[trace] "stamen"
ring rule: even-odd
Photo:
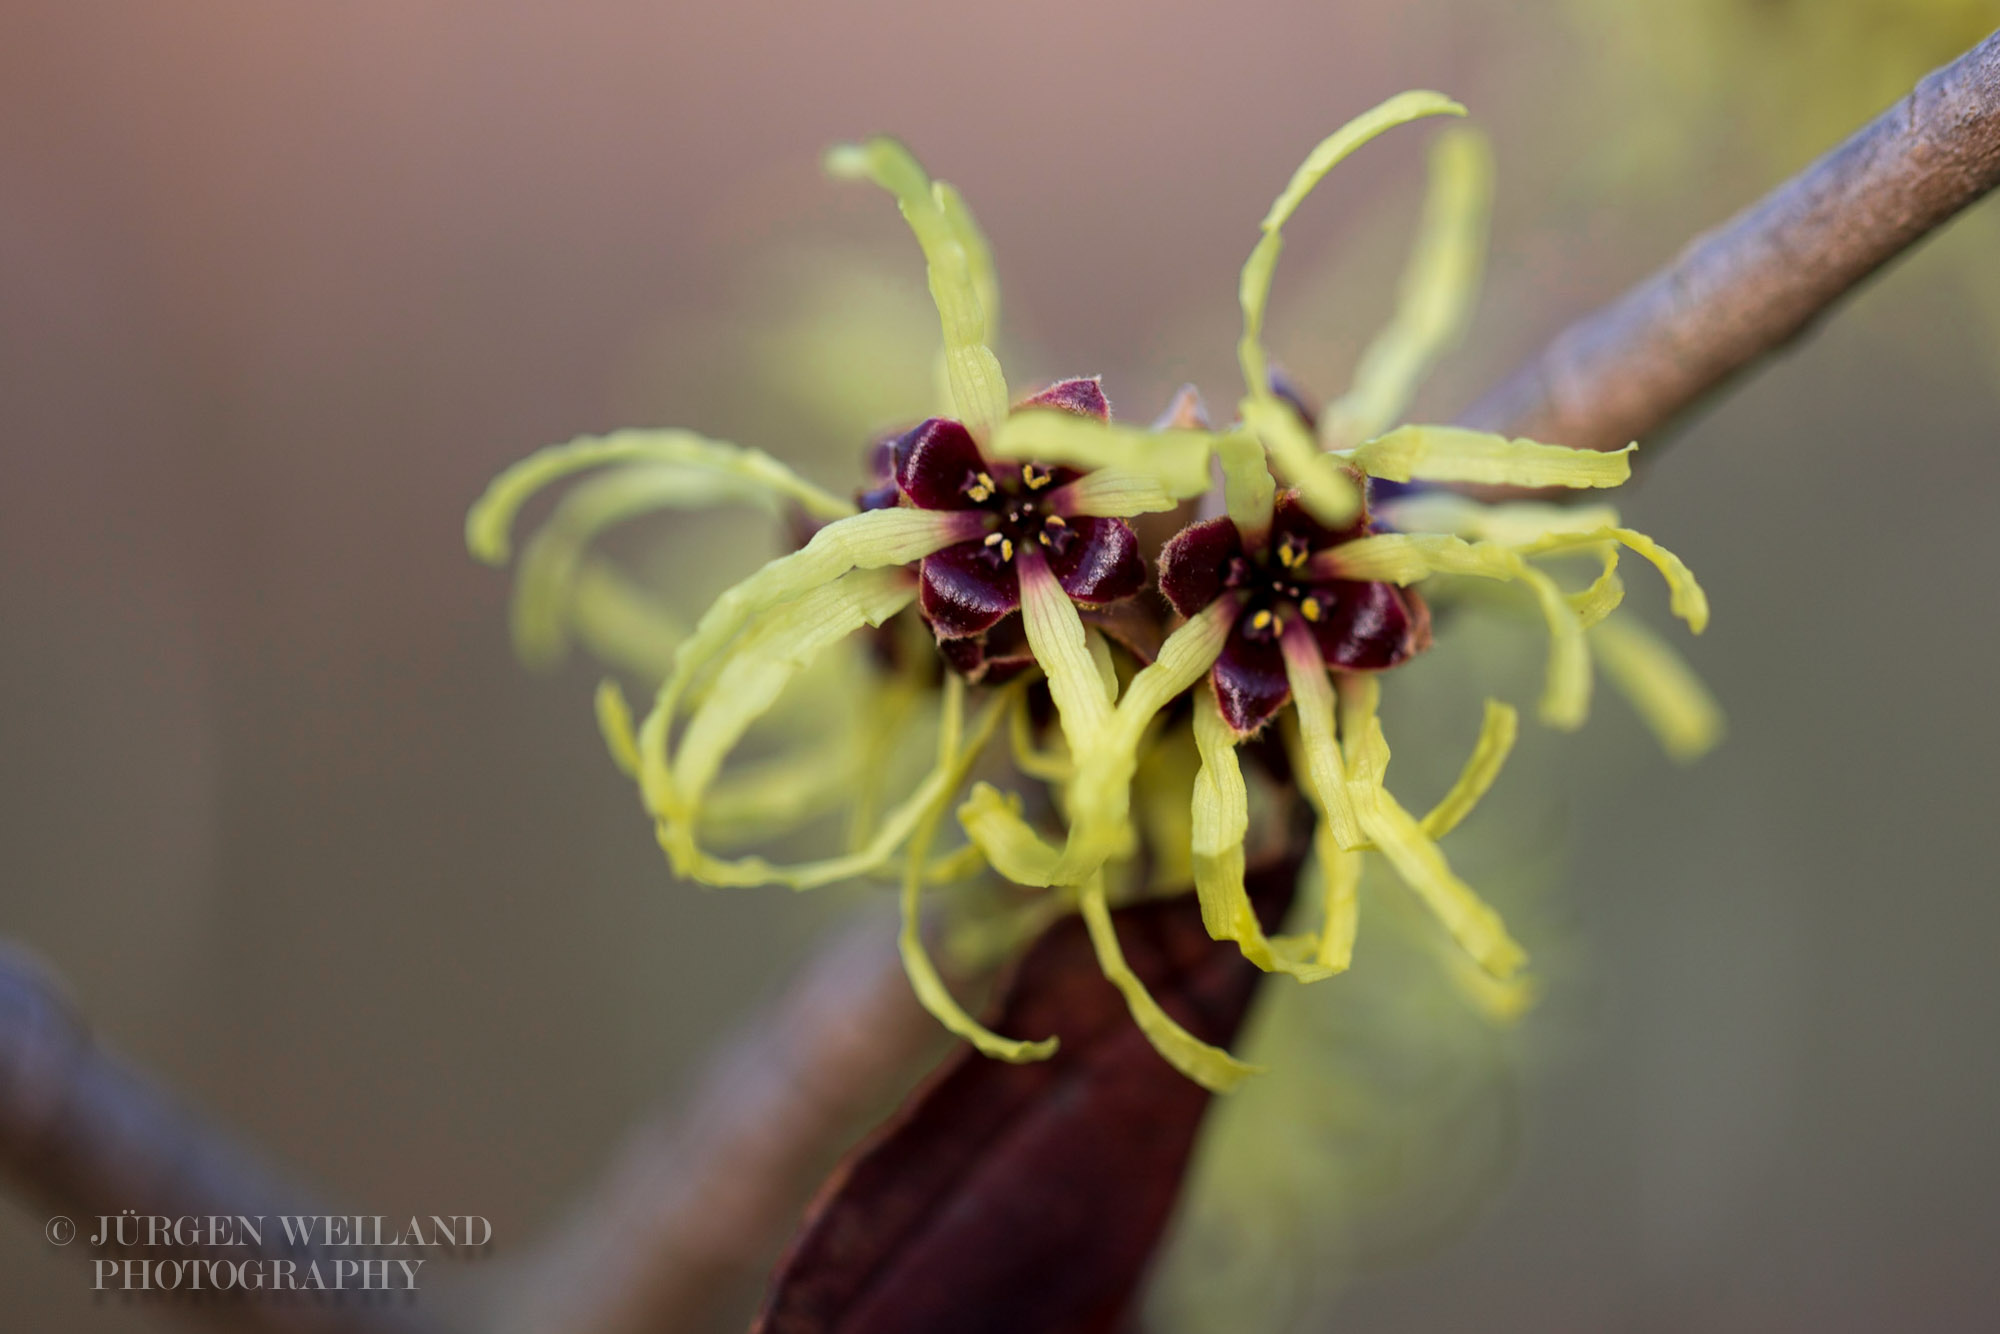
[[[994,532],[987,535],[982,544],[989,547],[1001,544],[1004,539],[1003,534],[998,532]]]
[[[1307,597],[1300,604],[1300,611],[1307,621],[1316,623],[1320,619],[1321,608],[1317,598]]]
[[[1022,477],[1024,485],[1030,490],[1038,490],[1048,485],[1052,478],[1052,473],[1042,470],[1032,463],[1024,463],[1022,470]]]
[[[1252,629],[1259,631],[1267,630],[1273,625],[1274,615],[1268,610],[1260,610],[1252,616]]]
[[[1011,539],[1003,536],[1000,543],[1002,562],[1009,562],[1013,560],[1015,552],[1014,544]]]
[[[976,503],[982,503],[990,499],[996,492],[996,485],[991,475],[982,470],[976,474],[966,489],[967,496]]]

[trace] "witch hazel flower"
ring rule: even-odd
[[[1270,367],[1262,334],[1285,223],[1334,165],[1390,127],[1464,110],[1434,92],[1396,96],[1319,143],[1272,206],[1241,277],[1243,393],[1234,425],[1211,431],[1186,405],[1149,429],[1113,421],[1099,381],[1071,378],[1015,404],[990,343],[999,300],[990,249],[961,198],[887,138],[833,150],[828,169],[890,192],[921,246],[942,330],[945,409],[877,446],[877,476],[850,503],[761,452],[680,431],[626,431],[545,450],[499,476],[468,518],[468,543],[483,560],[505,561],[511,522],[529,496],[557,479],[592,470],[558,505],[524,561],[516,624],[543,627],[523,644],[556,642],[562,610],[630,629],[626,590],[591,566],[584,549],[604,528],[641,514],[725,502],[810,520],[801,543],[724,591],[677,640],[641,719],[613,683],[599,688],[599,724],[677,873],[708,885],[812,887],[885,874],[900,880],[900,951],[918,997],[945,1027],[1001,1060],[1043,1060],[1055,1041],[993,1033],[954,999],[929,957],[922,929],[924,893],[995,879],[1015,886],[1025,921],[1080,912],[1102,968],[1162,1057],[1210,1089],[1234,1088],[1254,1067],[1189,1035],[1149,994],[1124,959],[1112,910],[1168,866],[1198,898],[1205,926],[1260,968],[1317,983],[1348,968],[1356,942],[1363,857],[1377,852],[1494,984],[1515,986],[1527,956],[1497,915],[1453,869],[1440,843],[1494,783],[1520,725],[1511,705],[1491,699],[1469,759],[1445,797],[1419,818],[1392,796],[1379,702],[1383,681],[1449,629],[1443,613],[1477,587],[1501,590],[1540,620],[1551,643],[1539,717],[1559,729],[1581,725],[1600,664],[1677,755],[1699,754],[1719,732],[1714,703],[1665,643],[1621,617],[1620,552],[1637,552],[1665,575],[1674,611],[1699,632],[1708,603],[1684,565],[1603,505],[1481,504],[1456,486],[1604,489],[1628,480],[1631,452],[1593,453],[1443,426],[1399,425],[1419,380],[1464,329],[1483,251],[1488,164],[1477,136],[1448,132],[1433,152],[1431,194],[1394,319],[1363,355],[1348,393],[1315,410]],[[1255,790],[1271,830],[1312,829],[1299,930],[1267,935],[1245,893]],[[844,804],[851,834],[843,851],[791,865],[713,850],[723,826],[780,832]],[[929,765],[895,801],[874,800],[898,745],[928,745]],[[773,713],[796,684],[823,720],[852,722],[815,739]],[[1127,520],[1172,512],[1186,526],[1155,552]],[[860,655],[862,683],[835,669],[842,647],[871,633],[897,650]],[[746,766],[733,756],[754,727],[771,737],[776,757]],[[953,822],[965,842],[933,854]]]

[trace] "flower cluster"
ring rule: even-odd
[[[1677,754],[1704,750],[1717,733],[1714,706],[1664,644],[1620,620],[1619,552],[1636,551],[1664,574],[1676,613],[1698,632],[1708,617],[1704,594],[1679,561],[1601,506],[1478,502],[1452,485],[1590,489],[1626,481],[1630,454],[1580,451],[1442,426],[1397,425],[1418,380],[1463,329],[1483,245],[1487,158],[1469,131],[1444,135],[1433,157],[1433,191],[1396,318],[1365,356],[1350,393],[1315,411],[1269,367],[1261,336],[1284,224],[1333,165],[1390,127],[1463,109],[1435,93],[1405,93],[1359,118],[1318,145],[1268,212],[1241,281],[1243,393],[1233,425],[1212,429],[1190,391],[1149,428],[1116,422],[1097,379],[1070,379],[1014,402],[990,343],[999,302],[989,247],[959,195],[886,138],[830,154],[834,175],[871,180],[893,195],[922,248],[942,327],[946,411],[883,441],[852,503],[803,479],[768,455],[680,431],[629,431],[543,450],[500,476],[468,517],[468,543],[483,560],[505,562],[512,520],[529,495],[569,473],[598,471],[569,492],[524,558],[515,627],[525,646],[561,640],[567,624],[595,641],[634,639],[625,588],[590,560],[588,545],[608,525],[660,508],[742,501],[793,514],[802,541],[727,590],[674,642],[649,709],[637,723],[615,684],[599,689],[599,721],[677,873],[710,885],[810,887],[893,872],[902,880],[902,953],[918,995],[943,1024],[996,1058],[1039,1060],[1054,1041],[992,1033],[955,1001],[929,956],[922,928],[925,891],[980,878],[1013,884],[1027,921],[1073,909],[1083,914],[1102,967],[1159,1051],[1194,1080],[1227,1090],[1253,1068],[1192,1037],[1158,1006],[1123,959],[1111,910],[1179,867],[1210,931],[1260,967],[1312,983],[1345,970],[1354,950],[1361,857],[1379,852],[1481,970],[1504,982],[1526,959],[1498,916],[1454,870],[1439,844],[1495,780],[1518,728],[1514,709],[1492,700],[1470,759],[1442,802],[1418,818],[1385,785],[1390,752],[1376,711],[1381,677],[1431,645],[1433,599],[1485,581],[1524,589],[1551,640],[1541,718],[1566,729],[1585,719],[1595,655]],[[1311,825],[1313,903],[1300,905],[1294,934],[1267,935],[1245,891],[1246,865],[1258,852],[1248,759],[1268,829]],[[800,677],[843,682],[829,737],[751,766],[731,757]],[[776,831],[849,805],[848,846],[821,859],[788,864],[715,851],[730,830]],[[892,803],[877,798],[896,738],[927,735],[932,759]],[[1147,760],[1179,746],[1194,763],[1175,796]],[[1570,589],[1544,565],[1562,556],[1594,560],[1595,577]],[[835,650],[854,639],[877,645],[858,671],[835,678]],[[964,841],[933,851],[952,817]]]

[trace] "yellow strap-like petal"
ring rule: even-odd
[[[1376,507],[1378,515],[1396,530],[1412,533],[1439,533],[1518,546],[1556,534],[1582,533],[1619,524],[1618,510],[1609,504],[1554,503],[1541,501],[1482,502],[1436,489],[1429,489],[1385,501]]]
[[[1602,561],[1601,573],[1584,589],[1567,595],[1568,600],[1586,629],[1599,623],[1622,603],[1625,588],[1618,571],[1620,546],[1609,542],[1602,544],[1599,554]]]
[[[1359,445],[1342,455],[1371,476],[1399,482],[1426,481],[1531,487],[1601,488],[1618,486],[1629,480],[1631,444],[1618,451],[1575,449],[1451,426],[1405,425]]]
[[[1222,715],[1211,688],[1195,690],[1193,734],[1202,764],[1195,777],[1191,804],[1193,878],[1206,929],[1214,939],[1235,941],[1246,958],[1263,970],[1287,973],[1304,981],[1320,980],[1337,970],[1313,959],[1319,951],[1319,941],[1273,940],[1267,937],[1245,889],[1245,845],[1249,824],[1248,792],[1236,753],[1237,738]]]
[[[1684,763],[1699,758],[1717,744],[1726,728],[1722,712],[1712,694],[1671,646],[1629,615],[1613,617],[1590,629],[1590,645],[1612,683],[1624,694],[1670,756]]]
[[[1340,847],[1329,822],[1320,820],[1315,827],[1314,848],[1321,884],[1323,922],[1314,962],[1330,973],[1344,972],[1350,967],[1358,929],[1358,891],[1362,870],[1362,855],[1360,851]]]
[[[1518,714],[1510,705],[1488,698],[1481,730],[1470,755],[1453,785],[1421,822],[1422,833],[1434,840],[1441,839],[1458,825],[1476,806],[1497,778],[1518,736]]]
[[[547,520],[523,547],[517,568],[509,623],[517,656],[531,669],[544,670],[560,665],[568,650],[574,616],[575,590],[590,544],[612,527],[638,517],[663,511],[744,503],[757,504],[775,513],[778,494],[761,483],[735,474],[670,465],[642,464],[619,467],[590,477],[568,490]]]
[[[1047,679],[1062,731],[1073,754],[1086,754],[1097,744],[1110,719],[1111,701],[1091,652],[1078,612],[1039,552],[1030,545],[1017,558],[1023,622],[1030,648]]]
[[[1238,1060],[1226,1051],[1201,1041],[1172,1019],[1158,1003],[1124,959],[1108,904],[1102,875],[1092,876],[1079,890],[1079,903],[1101,970],[1124,997],[1133,1020],[1164,1058],[1183,1074],[1215,1092],[1231,1092],[1245,1077],[1261,1072],[1261,1068]]]
[[[961,747],[957,719],[962,715],[963,685],[959,677],[947,675],[944,724],[941,728],[937,774],[941,780],[929,797],[910,839],[900,897],[901,923],[898,939],[899,952],[918,1001],[948,1030],[969,1042],[988,1057],[1019,1063],[1046,1059],[1059,1048],[1057,1038],[1029,1041],[1006,1038],[981,1025],[953,997],[935,968],[922,939],[921,899],[930,844],[953,793],[1011,701],[1004,697],[993,701],[970,739]]]
[[[1361,847],[1366,837],[1357,822],[1348,789],[1348,776],[1336,735],[1334,691],[1323,659],[1304,622],[1295,621],[1285,627],[1282,644],[1297,730],[1295,763],[1305,779],[1304,790],[1321,818],[1329,822],[1337,846],[1349,849]]]
[[[467,547],[477,559],[494,566],[506,563],[510,553],[509,529],[521,506],[544,486],[576,472],[617,463],[649,462],[682,465],[691,477],[702,471],[738,478],[796,502],[817,518],[838,518],[854,514],[854,505],[802,479],[768,454],[678,430],[625,430],[601,437],[586,437],[538,451],[499,474],[467,514],[466,531]]]
[[[703,794],[749,725],[769,710],[790,681],[825,649],[865,625],[879,625],[915,600],[915,588],[906,575],[897,570],[862,570],[820,586],[764,616],[726,662],[727,688],[710,692],[692,716],[660,793],[659,814],[669,819],[691,824]]]
[[[965,833],[999,874],[1012,883],[1033,887],[1045,887],[1055,883],[1063,852],[1045,841],[1021,815],[1019,796],[1002,793],[989,783],[975,783],[966,800],[960,806],[956,817]]]
[[[623,574],[604,558],[586,558],[572,576],[567,613],[570,627],[583,649],[600,661],[622,669],[649,682],[658,682],[669,673],[676,651],[688,632],[686,626],[658,602],[653,589]]]
[[[981,290],[992,286],[991,256],[957,193],[934,184],[904,146],[884,136],[859,145],[842,145],[828,152],[825,161],[829,173],[841,178],[871,180],[894,197],[926,257],[931,294],[941,320],[953,414],[982,438],[988,437],[1007,416],[1009,405],[1004,376],[989,343],[993,325]]]
[[[1440,848],[1380,782],[1390,757],[1379,719],[1370,717],[1361,740],[1362,759],[1354,766],[1358,776],[1349,787],[1362,829],[1472,959],[1492,975],[1503,980],[1512,977],[1526,960],[1525,952],[1512,939],[1498,915],[1452,871]]]
[[[1519,550],[1530,555],[1566,550],[1606,541],[1616,541],[1648,560],[1657,568],[1668,586],[1671,610],[1697,634],[1704,632],[1709,620],[1710,609],[1706,594],[1687,566],[1676,556],[1645,534],[1629,528],[1609,526],[1579,533],[1553,534],[1521,546]]]
[[[1087,470],[1110,468],[1153,477],[1171,498],[1182,499],[1200,495],[1209,488],[1209,458],[1218,437],[1212,432],[1188,429],[1156,429],[1100,421],[1059,409],[1025,408],[1012,414],[995,433],[987,448],[996,457],[1050,464],[1064,464]]]
[[[1244,326],[1238,354],[1247,394],[1241,410],[1245,423],[1260,436],[1285,478],[1298,488],[1303,504],[1323,522],[1338,526],[1350,521],[1359,504],[1359,494],[1334,462],[1319,453],[1317,443],[1292,411],[1272,394],[1262,337],[1275,266],[1282,247],[1282,227],[1325,175],[1344,158],[1388,129],[1428,115],[1465,115],[1461,105],[1434,92],[1415,91],[1399,94],[1344,125],[1314,148],[1260,223],[1263,234],[1243,268],[1238,288]]]
[[[1485,257],[1493,171],[1491,153],[1485,135],[1472,127],[1454,127],[1438,135],[1430,152],[1428,194],[1416,240],[1403,275],[1395,317],[1362,354],[1351,389],[1321,415],[1320,438],[1326,448],[1344,449],[1401,421],[1419,384],[1437,360],[1459,342],[1469,321],[1479,287]]]
[[[1223,474],[1226,511],[1248,549],[1260,549],[1269,534],[1275,504],[1275,487],[1261,442],[1249,433],[1231,433],[1219,441],[1217,451]]]
[[[626,777],[637,777],[639,757],[633,729],[633,717],[629,704],[617,682],[607,678],[599,682],[594,699],[595,713],[600,733],[615,764]]]
[[[801,550],[776,558],[717,597],[676,652],[673,671],[662,684],[640,732],[642,777],[655,808],[671,815],[671,795],[666,789],[667,743],[682,697],[697,677],[758,616],[858,569],[875,569],[906,564],[974,534],[978,520],[977,512],[941,512],[907,508],[892,508],[863,513],[826,525]]]
[[[1048,503],[1053,512],[1070,516],[1123,517],[1171,511],[1180,503],[1167,493],[1158,476],[1145,471],[1124,467],[1106,467],[1089,473],[1052,495]]]

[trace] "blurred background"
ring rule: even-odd
[[[526,1251],[646,1109],[686,1095],[706,1055],[842,911],[830,900],[674,885],[590,723],[590,666],[530,675],[507,647],[507,579],[464,555],[462,514],[493,472],[541,444],[622,424],[680,424],[766,448],[841,490],[871,427],[923,409],[931,338],[914,247],[878,194],[822,182],[816,156],[829,140],[890,130],[967,194],[996,246],[1013,383],[1100,372],[1121,412],[1148,418],[1183,379],[1231,401],[1236,275],[1268,200],[1319,135],[1397,89],[1436,86],[1466,101],[1494,139],[1499,176],[1490,284],[1471,336],[1419,405],[1445,419],[1573,316],[1619,291],[2000,23],[2000,5],[1929,0],[1621,0],[947,6],[914,3],[186,4],[13,0],[0,15],[0,928],[52,962],[107,1040],[310,1182],[364,1213],[484,1213],[502,1256]],[[1558,978],[1519,1038],[1518,1123],[1504,1168],[1443,1244],[1388,1265],[1345,1256],[1342,1304],[1297,1326],[1369,1331],[1981,1328],[2000,1320],[2000,1065],[1993,1058],[2000,906],[1989,845],[2000,715],[1991,705],[2000,406],[2000,222],[1989,203],[1867,289],[1814,339],[1716,405],[1651,462],[1623,506],[1704,576],[1715,626],[1688,650],[1732,716],[1726,746],[1691,770],[1664,761],[1614,698],[1533,770],[1565,836]],[[1289,232],[1273,341],[1300,379],[1330,394],[1385,311],[1422,183],[1422,133],[1405,131],[1345,166]],[[44,1243],[40,1215],[0,1205],[0,1288],[17,1328],[139,1332],[165,1316],[91,1303],[83,1266]],[[691,523],[680,545],[697,556],[721,530]]]

